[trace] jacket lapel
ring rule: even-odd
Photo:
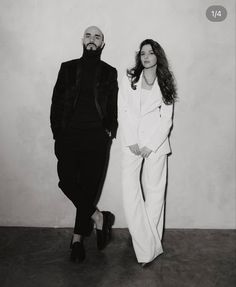
[[[149,91],[148,91],[147,95],[142,95],[147,98],[142,100],[142,104],[141,106],[142,88],[142,77],[143,71],[142,74],[141,73],[140,78],[137,84],[137,89],[140,107],[140,112],[142,116],[154,110],[160,106],[162,101],[162,97],[160,91],[157,81],[155,81],[151,90]]]
[[[101,63],[99,63],[97,67],[96,66],[96,70],[93,84],[94,89],[94,93],[95,103],[96,107],[101,118],[102,119],[103,119],[103,115],[100,105],[98,103],[98,88],[100,84],[101,74],[102,70]]]

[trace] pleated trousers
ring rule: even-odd
[[[151,153],[149,157],[145,160],[140,156],[135,155],[127,148],[123,148],[122,171],[122,193],[124,209],[129,231],[131,235],[134,249],[138,262],[150,262],[163,252],[161,240],[162,240],[164,215],[166,182],[167,172],[167,155],[158,155],[155,153]]]

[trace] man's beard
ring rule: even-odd
[[[90,50],[94,51],[98,49],[97,45],[93,43],[89,43],[86,45],[86,49],[92,51]]]
[[[83,56],[88,57],[100,57],[103,49],[105,45],[99,46],[96,45],[92,43],[90,43],[86,45],[84,43],[83,46]],[[93,46],[91,47],[95,46],[94,47],[96,46],[96,49],[94,50],[90,47]],[[92,44],[94,45],[91,45]]]

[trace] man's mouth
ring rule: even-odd
[[[88,48],[92,49],[93,47],[97,48],[96,44],[92,43],[88,43],[86,47],[87,48]]]

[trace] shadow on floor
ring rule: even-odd
[[[166,229],[163,243],[164,253],[144,269],[137,264],[130,237],[127,229],[114,229],[112,241],[104,251],[97,251],[96,246],[96,240],[94,232],[85,242],[86,250],[86,261],[81,264],[76,264],[69,261],[70,252],[69,247],[72,232],[72,228],[35,228],[13,227],[0,227],[0,287],[7,287],[84,287],[106,287],[204,287],[236,287],[236,230],[182,230]]]

